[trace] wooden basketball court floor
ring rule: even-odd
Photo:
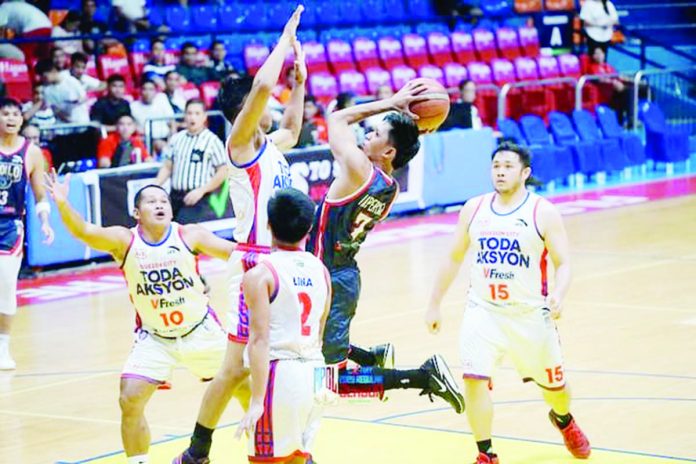
[[[567,375],[574,394],[573,413],[595,446],[590,463],[696,462],[696,226],[696,196],[692,195],[566,217],[572,247],[575,277],[560,325]],[[0,462],[30,464],[63,462],[126,463],[120,449],[118,397],[118,375],[130,347],[133,314],[124,289],[26,306],[19,310],[11,346],[19,367],[16,373],[0,373]],[[389,340],[395,343],[398,366],[417,366],[434,352],[444,354],[457,378],[460,374],[456,344],[468,277],[463,272],[445,300],[445,327],[437,337],[427,334],[422,318],[433,276],[450,243],[449,233],[383,242],[360,252],[363,289],[352,340],[365,346]],[[465,416],[458,416],[442,401],[431,402],[411,391],[397,391],[385,402],[344,403],[327,409],[314,454],[321,464],[368,463],[471,463],[476,450]],[[495,445],[503,463],[574,463],[546,418],[547,410],[536,388],[521,383],[508,363],[503,363],[495,378]],[[173,377],[173,390],[157,392],[147,410],[153,438],[150,463],[166,463],[186,445],[205,386],[181,369]],[[215,463],[245,463],[245,445],[232,438],[241,409],[233,403],[223,417],[224,426],[216,432],[212,456]],[[210,274],[214,308],[225,307],[224,274]]]

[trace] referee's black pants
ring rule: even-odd
[[[210,193],[203,196],[196,205],[189,206],[184,203],[184,197],[190,192],[179,190],[171,190],[170,195],[170,199],[172,206],[174,221],[181,224],[187,224],[200,222],[205,215],[205,210]]]

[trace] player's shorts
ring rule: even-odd
[[[273,360],[270,365],[270,369],[263,414],[255,426],[254,433],[249,435],[248,452],[250,462],[283,462],[293,456],[308,458],[311,447],[319,427],[323,407],[315,402],[315,369],[325,366],[322,361],[282,360]]]
[[[361,287],[360,271],[356,266],[331,269],[330,274],[332,286],[332,299],[329,313],[326,323],[323,339],[323,353],[327,364],[334,364],[347,360],[350,347],[350,339],[349,335],[351,323],[356,311]]]
[[[18,276],[22,261],[23,243],[23,229],[22,222],[18,220],[0,218],[0,314],[15,315],[17,308],[17,288]]]
[[[242,285],[242,280],[245,272],[251,269],[257,265],[261,257],[270,253],[270,247],[242,244],[238,244],[236,249],[230,256],[228,263],[228,283],[229,299],[231,308],[230,313],[230,326],[228,332],[228,339],[234,342],[246,344],[249,336],[249,318],[248,309],[244,300]]]
[[[553,390],[562,388],[565,384],[563,369],[563,361],[558,332],[548,309],[541,308],[518,314],[512,314],[495,311],[470,302],[464,314],[460,334],[460,354],[465,378],[490,379],[497,364],[502,360],[503,356],[508,355],[524,381],[533,381],[543,388]]]
[[[200,324],[191,332],[183,337],[167,338],[155,335],[143,329],[137,330],[131,352],[124,367],[121,377],[141,379],[156,384],[164,383],[170,379],[173,369],[180,366],[185,367],[196,376],[202,379],[209,379],[215,376],[223,361],[227,347],[226,334],[212,310]]]

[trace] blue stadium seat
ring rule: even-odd
[[[448,28],[445,24],[441,23],[421,23],[416,26],[415,32],[420,35],[425,36],[432,32],[440,32],[447,35],[450,33]]]
[[[131,47],[131,52],[142,53],[149,53],[150,49],[150,40],[146,39],[136,39],[133,43]]]
[[[190,14],[189,9],[179,6],[168,6],[164,13],[164,19],[173,32],[184,33],[189,32],[191,28]]]
[[[206,32],[212,32],[218,30],[218,25],[219,21],[218,14],[218,7],[207,5],[200,5],[190,7],[190,13],[192,25],[192,30],[199,32],[199,31]]]
[[[532,175],[537,179],[545,183],[554,180],[556,173],[554,165],[555,153],[559,148],[550,145],[529,145],[522,133],[517,122],[511,119],[498,120],[498,128],[506,139],[509,139],[522,146],[526,146],[530,151],[532,155],[531,163],[532,171]]]
[[[605,171],[605,165],[604,152],[599,142],[580,141],[568,116],[563,113],[554,111],[549,113],[549,126],[554,137],[556,144],[571,148],[576,172],[587,174]]]
[[[656,103],[644,101],[639,104],[639,116],[645,125],[646,135],[646,154],[648,158],[658,162],[673,162],[684,161],[689,158],[689,136],[687,132],[681,131],[674,127],[667,124],[665,117],[661,110]]]
[[[624,130],[620,125],[615,111],[604,105],[599,105],[596,109],[597,120],[605,138],[619,140],[623,150],[629,158],[630,166],[640,165],[646,162],[646,158],[645,149],[641,140],[638,135]]]
[[[383,0],[384,9],[387,13],[387,17],[385,19],[387,22],[398,23],[408,20],[409,18],[407,10],[405,8],[405,4],[403,0]]]
[[[317,40],[317,35],[316,31],[312,30],[300,30],[297,32],[297,36],[300,42],[304,42],[315,41]],[[321,41],[323,42],[321,43],[327,43],[325,42]]]
[[[433,7],[433,2],[430,0],[406,0],[408,6],[407,7],[408,17],[413,19],[422,20],[429,20],[433,19],[437,17],[436,13]]]
[[[148,18],[152,26],[158,27],[165,23],[164,14],[162,8],[158,7],[152,7],[149,11]],[[101,7],[99,7],[95,16],[95,18],[105,22],[108,22],[110,11],[107,10],[103,19],[98,17]]]
[[[261,4],[239,4],[240,10],[239,19],[241,19],[240,26],[241,30],[251,32],[262,31],[268,29],[269,18],[267,12],[267,7]]]
[[[236,34],[226,34],[217,36],[217,39],[221,41],[224,45],[227,51],[228,55],[239,55],[243,52],[243,48],[244,44],[242,40],[243,36]]]
[[[229,4],[218,7],[218,23],[221,29],[226,31],[235,30],[241,30],[241,24],[245,17],[244,9],[237,4]]]
[[[481,0],[480,7],[485,15],[491,16],[502,17],[511,15],[514,13],[513,8],[513,2],[510,0]]]
[[[628,157],[622,149],[619,141],[615,139],[606,139],[602,138],[601,131],[591,113],[586,110],[575,110],[572,114],[573,121],[581,140],[593,143],[598,143],[601,145],[602,157],[607,171],[620,170],[630,165]]]
[[[550,135],[543,121],[539,116],[533,115],[525,115],[520,118],[520,126],[527,140],[530,145],[553,146]],[[554,173],[553,178],[565,178],[576,172],[571,151],[568,147],[554,146],[558,149],[554,151],[553,155],[554,161]]]

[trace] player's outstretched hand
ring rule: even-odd
[[[58,179],[55,169],[53,167],[49,173],[44,173],[44,185],[52,198],[57,205],[67,201],[71,174],[66,175],[62,183]]]
[[[433,334],[437,334],[440,330],[441,324],[441,312],[439,308],[430,308],[426,311],[425,318],[425,323],[427,328],[429,332]]]
[[[241,420],[239,425],[235,434],[235,438],[240,439],[245,432],[248,435],[254,432],[254,428],[256,424],[263,414],[264,412],[264,407],[263,403],[258,403],[252,401],[247,412]]]
[[[559,298],[552,294],[551,294],[546,297],[546,307],[550,310],[550,314],[551,318],[555,320],[560,319],[562,312],[562,307],[560,298]]]
[[[304,10],[304,5],[298,5],[290,18],[287,22],[284,28],[283,33],[286,37],[291,39],[293,42],[296,38],[296,34],[299,24],[301,15]]]
[[[426,85],[421,83],[417,83],[413,81],[409,81],[405,86],[401,88],[398,92],[391,97],[393,108],[409,116],[415,120],[419,117],[410,110],[410,104],[416,102],[428,100],[428,96],[422,95],[427,89]]]
[[[293,84],[296,86],[303,86],[307,78],[307,68],[306,64],[305,55],[299,40],[293,40],[292,45],[295,57],[294,65],[295,77],[295,81]]]

